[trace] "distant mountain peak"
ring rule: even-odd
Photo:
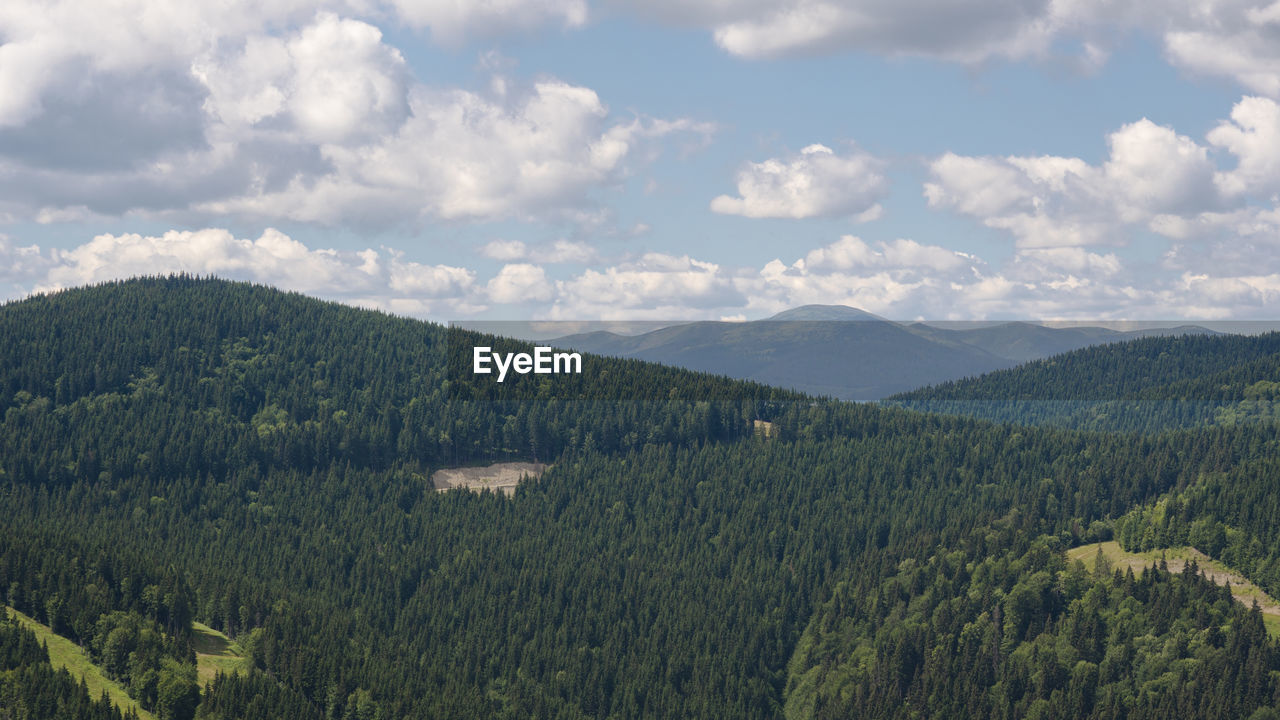
[[[852,307],[844,305],[830,305],[812,304],[798,307],[781,312],[766,319],[770,321],[867,321],[888,322],[887,320],[871,313]]]

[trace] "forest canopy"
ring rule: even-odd
[[[1266,588],[1280,557],[1276,489],[1265,481],[1276,456],[1275,430],[1262,422],[1216,422],[1133,434],[1018,424],[811,398],[759,385],[633,361],[584,356],[584,372],[555,392],[542,376],[526,375],[498,395],[450,379],[446,328],[251,285],[181,276],[139,279],[39,296],[0,306],[0,588],[7,604],[79,643],[161,716],[177,718],[609,718],[781,718],[869,715],[873,706],[932,716],[1158,717],[1160,712],[1249,714],[1277,703],[1277,650],[1255,614],[1194,573],[1145,572],[1132,578],[1069,564],[1064,552],[1083,543],[1129,537],[1155,507],[1193,508],[1148,543],[1182,542],[1218,522]],[[1220,404],[1236,395],[1214,393],[1231,367],[1269,367],[1263,349],[1233,339],[1159,339],[1109,347],[1115,362],[1081,362],[1079,371],[1138,395],[1153,387]],[[547,461],[551,468],[513,493],[435,492],[428,478],[437,469],[504,460]],[[252,670],[218,677],[190,695],[191,623],[198,620],[233,637],[248,653]],[[1124,351],[1150,356],[1160,342],[1193,360],[1151,365],[1156,381],[1127,381]],[[1264,398],[1256,371],[1242,370],[1232,381]],[[483,338],[495,347],[526,347],[516,341]],[[25,649],[22,667],[44,665]]]

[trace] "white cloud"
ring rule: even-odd
[[[0,267],[10,267],[9,273],[0,277],[16,287],[39,293],[127,277],[181,272],[252,281],[371,307],[405,308],[416,303],[421,315],[431,312],[474,313],[484,308],[473,270],[445,265],[430,265],[404,260],[402,252],[370,249],[355,252],[311,247],[269,227],[257,239],[237,238],[225,229],[211,228],[193,231],[170,231],[156,237],[137,234],[100,235],[72,249],[42,252],[37,246],[19,247],[0,236]]]
[[[1212,177],[1216,169],[1208,158],[1206,149],[1187,137],[1177,134],[1170,128],[1158,125],[1145,119],[1126,125],[1109,136],[1110,157],[1103,167],[1104,190],[1120,197],[1116,209],[1122,220],[1130,222],[1140,221],[1154,214],[1203,210],[1218,205]]]
[[[264,188],[235,197],[200,204],[200,210],[321,223],[339,223],[353,219],[375,222],[380,218],[396,220],[529,218],[568,217],[591,205],[592,191],[617,180],[623,171],[623,161],[638,141],[690,126],[684,123],[657,124],[640,120],[620,124],[608,122],[608,110],[593,90],[556,81],[538,82],[524,98],[491,98],[464,91],[433,92],[420,87],[410,92],[410,117],[391,135],[363,146],[324,145],[320,150],[331,170],[297,177],[277,189]]]
[[[771,312],[808,303],[836,303],[852,305],[887,317],[939,319],[1011,318],[1032,319],[1058,317],[1103,318],[1150,311],[1155,302],[1157,282],[1141,291],[1124,284],[1124,267],[1116,255],[1092,253],[1079,248],[1033,249],[1019,252],[998,268],[974,255],[905,240],[870,244],[848,235],[787,265],[781,259],[770,262],[755,275],[737,280],[758,311]]]
[[[556,292],[547,317],[565,319],[685,319],[761,317],[803,304],[849,304],[890,318],[966,319],[999,318],[1028,319],[1075,319],[1271,317],[1279,300],[1280,260],[1272,268],[1195,274],[1176,269],[1148,271],[1139,276],[1113,253],[1099,253],[1076,247],[1023,249],[998,268],[973,255],[907,240],[871,243],[846,235],[831,244],[814,249],[789,263],[777,258],[758,268],[731,268],[686,257],[651,253],[638,260],[599,270],[591,269],[556,284]]]
[[[489,258],[502,261],[511,261],[525,259],[528,255],[528,248],[524,242],[517,240],[504,240],[498,239],[489,242],[480,249],[481,254]]]
[[[497,306],[522,317],[557,319],[653,319],[756,318],[807,303],[847,303],[891,318],[972,319],[1274,318],[1280,293],[1280,216],[1275,210],[1234,217],[1236,224],[1253,223],[1257,232],[1245,242],[1233,238],[1201,245],[1175,247],[1162,266],[1130,267],[1113,253],[1100,253],[1077,247],[1022,249],[998,266],[967,253],[905,239],[870,242],[849,235],[787,261],[779,258],[757,267],[730,267],[684,255],[653,253],[605,267],[589,267],[555,278],[541,265],[528,262],[508,263],[485,281],[469,268],[413,262],[394,249],[382,248],[353,252],[311,247],[270,228],[256,238],[238,238],[225,230],[172,231],[158,236],[104,234],[68,251],[43,251],[0,235],[0,277],[15,295],[132,276],[183,271],[260,282],[361,306],[438,319],[470,317]]]
[[[383,43],[381,30],[362,21],[341,18],[331,13],[319,13],[312,23],[287,38],[258,35],[247,37],[241,50],[226,57],[194,62],[192,72],[210,91],[203,108],[234,130],[286,119],[285,127],[297,133],[296,141],[318,145],[372,140],[398,127],[408,114],[408,69],[399,51]],[[279,122],[268,127],[279,129]]]
[[[706,311],[712,308],[740,306],[745,299],[716,264],[699,261],[688,256],[674,256],[661,253],[647,253],[637,260],[600,270],[589,269],[570,279],[557,282],[555,303],[550,316],[559,319],[573,319],[656,318],[688,316],[691,309]]]
[[[1206,0],[1198,3],[1172,3],[1169,15],[1155,30],[1162,34],[1167,57],[1172,63],[1198,74],[1228,77],[1251,91],[1280,98],[1280,10],[1275,2],[1264,4],[1251,0]]]
[[[502,261],[528,260],[537,263],[568,263],[585,264],[598,260],[599,256],[595,248],[584,242],[559,239],[549,244],[531,246],[519,240],[493,240],[481,248],[481,254],[489,258]]]
[[[0,7],[0,213],[20,218],[65,216],[67,210],[112,217],[132,214],[191,223],[226,214],[270,222],[287,220],[356,226],[391,226],[440,220],[551,219],[570,221],[601,216],[599,191],[625,176],[639,146],[674,133],[708,134],[709,126],[682,119],[614,118],[594,90],[546,78],[530,86],[497,77],[485,93],[427,86],[413,79],[406,62],[372,22],[402,21],[456,41],[474,32],[526,30],[546,23],[580,26],[587,18],[582,0],[500,0],[483,3],[264,0],[213,4],[121,2],[106,6],[74,0],[47,3],[15,0]]]
[[[638,11],[673,23],[709,27],[717,44],[731,54],[753,58],[850,50],[880,53],[892,56],[925,56],[973,63],[992,56],[1017,57],[1044,54],[1053,35],[1071,20],[1064,12],[1069,6],[1044,0],[987,0],[983,2],[956,3],[931,0],[871,0],[855,3],[838,0],[722,0],[712,3],[686,3],[670,0],[634,3]]]
[[[944,300],[952,283],[969,283],[985,264],[975,256],[934,245],[926,245],[908,239],[871,243],[847,234],[833,243],[813,250],[788,265],[776,258],[757,272],[740,277],[736,284],[758,309],[769,312],[806,304],[847,304],[874,312],[900,316],[904,305],[930,307],[933,314],[946,305]]]
[[[1218,316],[1228,318],[1233,317],[1232,308],[1254,306],[1272,306],[1280,301],[1280,272],[1264,275],[1253,274],[1230,277],[1213,276],[1203,273],[1186,272],[1182,278],[1182,288],[1186,294],[1196,298],[1203,306],[1216,307]]]
[[[19,246],[8,236],[0,234],[0,280],[16,283],[22,283],[43,275],[47,270],[50,263],[47,257],[41,254],[39,247],[35,245]]]
[[[190,68],[194,62],[218,53],[224,44],[294,26],[319,13],[332,13],[363,20],[402,22],[416,28],[430,28],[433,38],[454,44],[471,35],[491,36],[501,32],[529,31],[550,23],[576,28],[586,22],[585,0],[494,0],[466,3],[432,0],[229,0],[215,3],[177,2],[170,0],[117,0],[108,4],[86,0],[6,0],[0,12],[0,126],[24,122],[39,112],[45,95],[66,83],[82,80],[77,71],[86,69],[91,73],[132,73],[148,67]]]
[[[1162,258],[1162,266],[1167,270],[1197,274],[1211,272],[1214,277],[1235,276],[1254,276],[1280,273],[1280,209],[1274,208],[1247,207],[1228,213],[1206,213],[1180,222],[1172,229],[1161,229],[1165,234],[1177,240]]]
[[[1084,70],[1095,70],[1106,61],[1113,46],[1136,33],[1144,33],[1163,45],[1168,61],[1193,73],[1228,78],[1248,90],[1280,99],[1280,3],[1264,0],[1167,0],[1151,3],[1121,3],[1098,0],[976,0],[968,3],[937,0],[720,0],[695,4],[678,0],[648,0],[628,3],[638,12],[677,25],[709,29],[718,47],[737,57],[758,58],[844,52],[870,53],[890,57],[917,56],[975,65],[997,58],[1040,60],[1065,57]]]
[[[967,266],[972,258],[968,254],[946,249],[939,246],[923,245],[909,239],[898,239],[891,242],[880,242],[876,249],[860,238],[850,235],[844,235],[836,242],[809,252],[803,259],[796,261],[795,267],[810,271],[845,271],[860,268],[925,268],[941,271],[948,271]]]
[[[390,269],[390,279],[388,286],[394,291],[419,297],[434,298],[450,298],[464,296],[470,291],[475,279],[475,272],[464,268],[441,265],[426,265],[414,262],[401,263],[396,261]]]
[[[1223,208],[1225,201],[1215,185],[1216,168],[1206,149],[1189,138],[1145,119],[1121,127],[1108,137],[1109,158],[1098,167],[1077,158],[1052,157],[962,157],[948,152],[930,164],[931,181],[925,184],[924,193],[930,207],[950,209],[980,219],[985,225],[1010,232],[1022,248],[1073,246],[1123,242],[1125,226],[1137,223],[1167,224],[1168,217],[1186,217]]]
[[[1280,192],[1280,105],[1271,99],[1258,97],[1245,97],[1233,107],[1230,120],[1223,122],[1207,134],[1207,139],[1212,145],[1225,149],[1237,157],[1237,167],[1231,171],[1218,173],[1217,180],[1219,186],[1226,194],[1237,195],[1249,193],[1260,194]]]
[[[455,0],[389,0],[398,16],[413,26],[430,28],[432,39],[447,45],[456,46],[469,36],[491,37],[495,35],[531,31],[548,24],[558,24],[566,28],[582,27],[588,20],[588,7],[585,0],[486,0],[482,2],[459,2]]]
[[[535,252],[534,257],[541,262],[552,263],[577,263],[582,264],[596,261],[599,257],[595,248],[584,242],[562,239],[558,239],[542,252]]]
[[[750,163],[737,176],[738,197],[722,195],[713,199],[710,206],[714,212],[757,218],[803,218],[826,216],[866,214],[869,220],[879,216],[878,200],[886,194],[888,182],[882,173],[883,163],[868,154],[855,151],[842,157],[826,146],[814,144],[805,148],[797,155],[784,159],[770,159],[760,163]]]
[[[67,251],[53,250],[50,255],[54,264],[39,289],[56,289],[135,275],[177,272],[221,275],[269,282],[289,289],[312,292],[331,292],[371,286],[373,277],[365,268],[365,258],[357,253],[341,253],[331,250],[310,250],[301,243],[273,229],[268,229],[256,240],[236,238],[226,230],[208,229],[196,231],[170,231],[161,236],[145,236],[137,234],[100,235],[85,244]]]
[[[551,299],[554,290],[543,268],[529,263],[506,264],[495,277],[490,280],[487,286],[488,297],[492,302],[500,304],[525,304],[533,302],[544,302]]]
[[[1079,247],[1057,247],[1055,248],[1034,248],[1021,251],[1016,257],[1016,264],[1025,269],[1029,269],[1036,275],[1043,277],[1054,272],[1063,272],[1084,277],[1101,278],[1108,278],[1118,275],[1124,267],[1115,253],[1102,254],[1091,252]]]

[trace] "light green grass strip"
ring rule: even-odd
[[[248,672],[250,662],[239,644],[231,640],[222,633],[198,622],[192,622],[193,644],[196,653],[198,680],[202,687],[213,679],[217,673],[234,674]]]
[[[53,632],[50,628],[15,610],[6,606],[9,613],[16,618],[22,626],[34,632],[38,639],[46,644],[52,665],[55,669],[66,667],[73,677],[84,680],[91,698],[97,700],[105,689],[115,706],[123,712],[133,708],[143,720],[154,720],[154,715],[143,709],[130,697],[122,686],[105,676],[99,667],[93,664],[86,652],[72,641]]]
[[[1082,546],[1068,550],[1068,561],[1081,560],[1091,571],[1099,546],[1113,569],[1132,568],[1136,575],[1164,558],[1171,572],[1181,572],[1189,560],[1194,559],[1202,572],[1219,585],[1229,582],[1233,597],[1247,607],[1251,607],[1255,601],[1259,604],[1268,633],[1273,638],[1280,638],[1280,605],[1264,591],[1248,580],[1239,572],[1191,547],[1168,548],[1139,553],[1126,552],[1114,541]]]

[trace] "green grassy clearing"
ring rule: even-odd
[[[214,678],[218,672],[229,674],[247,672],[250,662],[239,644],[231,640],[222,633],[198,622],[192,622],[193,644],[196,653],[198,680],[202,687]]]
[[[137,711],[139,717],[145,720],[154,720],[154,715],[140,706],[132,699],[121,685],[110,679],[91,660],[86,651],[70,640],[53,632],[49,627],[11,608],[6,606],[9,613],[17,618],[20,624],[34,632],[40,641],[46,644],[53,668],[65,668],[77,679],[83,678],[91,698],[99,698],[105,689],[115,706],[124,712],[131,708]]]
[[[1280,603],[1233,569],[1192,547],[1180,547],[1137,553],[1126,552],[1114,541],[1082,546],[1069,550],[1067,554],[1069,560],[1080,560],[1091,569],[1099,547],[1114,569],[1132,568],[1137,575],[1163,558],[1172,572],[1181,572],[1190,560],[1194,559],[1202,572],[1219,585],[1229,581],[1233,597],[1246,606],[1250,606],[1256,601],[1262,610],[1264,622],[1271,637],[1280,637]]]

